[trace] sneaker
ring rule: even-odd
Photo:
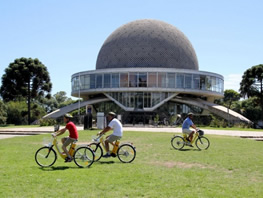
[[[102,157],[106,158],[111,157],[111,154],[108,153],[102,156]]]
[[[72,160],[72,158],[66,157],[65,160],[65,162],[71,162]]]
[[[190,147],[193,147],[191,143],[189,142],[187,142],[186,145]]]

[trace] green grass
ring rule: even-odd
[[[117,158],[111,158],[103,159],[93,164],[89,169],[81,169],[76,166],[74,162],[65,164],[60,157],[52,168],[41,169],[35,162],[34,157],[36,150],[42,146],[43,139],[50,137],[49,134],[24,137],[19,137],[0,140],[0,197],[96,197],[213,197],[262,197],[263,191],[263,156],[261,152],[263,148],[263,142],[234,137],[207,135],[211,143],[210,149],[203,151],[199,151],[195,148],[188,148],[184,151],[177,151],[171,148],[170,139],[175,134],[169,133],[129,132],[125,132],[122,142],[131,141],[136,146],[137,154],[136,159],[130,164],[121,163]],[[96,134],[96,130],[90,131],[80,131],[79,145],[89,141],[92,135]]]

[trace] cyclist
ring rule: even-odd
[[[187,117],[184,121],[182,125],[182,132],[188,135],[187,140],[188,141],[189,141],[187,145],[190,146],[192,146],[190,142],[191,142],[195,131],[197,131],[197,129],[192,120],[193,118],[193,116],[194,114],[190,112]],[[191,130],[190,127],[194,129],[196,130]]]
[[[116,118],[115,119],[116,115],[114,112],[110,112],[107,114],[107,118],[109,122],[108,126],[101,131],[101,132],[97,134],[100,135],[104,134],[112,129],[113,129],[113,133],[110,135],[106,137],[105,144],[105,148],[107,152],[103,157],[110,157],[111,155],[109,149],[109,143],[113,144],[114,141],[119,140],[121,139],[123,134],[123,130],[121,122]]]
[[[57,136],[64,134],[67,129],[69,132],[69,137],[63,137],[61,140],[63,145],[62,146],[63,151],[66,153],[67,157],[65,158],[65,162],[71,162],[72,160],[72,158],[69,153],[66,147],[75,141],[79,140],[78,139],[78,133],[77,129],[75,125],[70,119],[74,117],[72,115],[67,113],[67,114],[64,115],[64,121],[66,124],[65,128],[64,128],[60,130],[55,133],[52,134],[54,137]]]

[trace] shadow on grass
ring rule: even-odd
[[[58,171],[70,169],[84,169],[86,168],[81,168],[76,166],[76,167],[61,166],[58,166],[54,167],[41,167],[38,169],[45,171]],[[89,168],[91,167],[86,167]]]
[[[189,148],[185,148],[178,150],[171,148],[171,150],[180,151],[201,151],[201,150],[194,148],[196,149]]]
[[[113,161],[99,161],[94,163],[103,164],[112,164],[116,162]]]
[[[70,168],[72,167],[63,166],[60,166],[56,167],[41,167],[38,169],[45,171],[52,171],[61,170],[65,170]]]

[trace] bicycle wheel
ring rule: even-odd
[[[94,153],[91,148],[87,147],[79,147],[75,152],[73,157],[74,159],[75,164],[81,168],[89,167],[93,164],[94,160]]]
[[[135,147],[131,146],[133,145],[127,144],[123,144],[118,148],[117,153],[117,155],[120,161],[124,163],[128,163],[132,162],[135,158],[136,156],[136,152]]]
[[[171,140],[171,144],[173,148],[177,150],[181,150],[184,146],[185,145],[185,141],[184,141],[183,137],[179,136],[174,136]]]
[[[202,137],[199,136],[196,141],[195,143],[198,149],[201,150],[205,150],[209,148],[210,144],[209,140],[205,137],[201,136]]]
[[[100,145],[96,143],[91,143],[87,145],[89,146],[87,147],[89,147],[93,150],[95,157],[94,161],[99,161],[101,158],[103,154],[103,151]]]
[[[56,161],[57,157],[57,155],[53,148],[47,147],[42,147],[36,151],[35,156],[35,160],[38,165],[42,167],[49,167],[53,165]]]

